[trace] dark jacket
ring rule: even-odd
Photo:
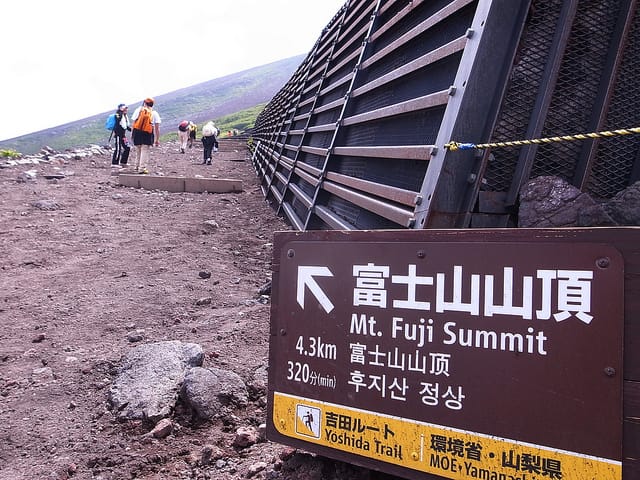
[[[201,140],[204,146],[213,148],[214,147],[218,147],[218,143],[217,139],[215,135],[210,135],[212,136],[202,136]]]
[[[122,127],[121,122],[123,115],[127,115],[120,111],[119,110],[115,113],[116,117],[116,124],[114,128],[114,135],[119,137],[124,136],[127,130],[131,131],[131,127],[127,127],[126,129]],[[128,117],[127,118],[127,124],[129,124]]]

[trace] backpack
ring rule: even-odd
[[[107,119],[105,123],[105,129],[110,131],[114,131],[117,121],[116,114],[114,113],[107,117]]]
[[[143,131],[147,133],[153,133],[152,118],[152,109],[146,106],[143,106],[140,111],[138,116],[133,125],[133,128],[137,130]]]
[[[213,123],[209,122],[203,126],[203,128],[202,132],[203,136],[208,137],[216,135],[217,131],[217,130]]]
[[[178,128],[180,131],[185,132],[187,131],[189,124],[189,122],[187,121],[183,121],[179,124]]]

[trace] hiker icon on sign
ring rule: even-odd
[[[305,424],[310,430],[312,429],[313,417],[312,412],[310,411],[305,415],[303,416],[304,422],[305,420]]]
[[[296,433],[302,435],[316,438],[320,438],[320,421],[321,413],[320,409],[300,404],[296,406]]]

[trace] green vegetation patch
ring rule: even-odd
[[[258,115],[265,107],[267,103],[262,103],[250,108],[224,116],[216,120],[216,126],[221,130],[221,135],[230,130],[244,131],[253,128]]]
[[[15,150],[11,149],[0,149],[0,158],[8,158],[12,159],[19,158],[23,155],[22,154]]]

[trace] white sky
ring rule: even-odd
[[[325,27],[342,6],[346,0],[114,0],[104,1],[82,0],[17,0],[3,2],[0,10],[3,21],[0,27],[0,103],[4,112],[0,117],[0,141],[116,109],[118,103],[132,104],[148,96],[155,96],[254,67],[309,52]]]

